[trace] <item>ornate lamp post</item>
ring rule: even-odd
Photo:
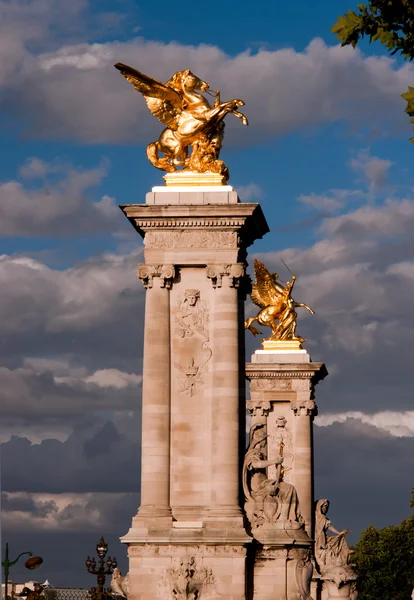
[[[17,556],[17,558],[13,560],[9,560],[9,550],[8,543],[6,543],[5,554],[4,559],[1,564],[3,568],[5,585],[5,600],[8,600],[8,583],[9,573],[10,567],[14,566],[23,555],[29,555],[30,558],[25,561],[25,567],[30,570],[33,570],[40,567],[43,562],[42,558],[38,556],[33,556],[32,552],[23,552]]]
[[[117,561],[115,557],[112,559],[109,555],[106,561],[106,566],[104,560],[108,550],[108,546],[105,542],[102,536],[96,547],[96,550],[99,557],[98,568],[96,568],[96,561],[94,557],[91,558],[88,556],[85,562],[86,567],[89,573],[97,576],[97,582],[98,586],[96,592],[93,592],[94,600],[102,600],[105,598],[104,587],[107,575],[111,575],[117,566]]]

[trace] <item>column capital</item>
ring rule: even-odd
[[[299,400],[291,402],[291,408],[293,411],[295,416],[317,416],[318,412],[316,403],[311,399],[304,400]]]
[[[153,287],[153,279],[158,277],[159,287],[169,289],[171,288],[173,279],[175,275],[175,269],[173,265],[162,265],[140,264],[138,266],[137,275],[142,281],[144,288],[148,289]]]
[[[246,404],[247,404],[247,409],[252,417],[267,417],[272,407],[270,401],[262,400],[248,400]]]
[[[221,288],[223,285],[223,278],[228,278],[228,287],[232,287],[236,288],[239,287],[241,279],[245,276],[245,267],[244,263],[236,263],[234,264],[213,264],[207,265],[206,270],[207,278],[211,279],[213,288]]]

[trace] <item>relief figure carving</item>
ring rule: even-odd
[[[193,396],[203,382],[203,378],[208,369],[208,364],[212,355],[209,336],[209,315],[207,303],[200,299],[200,291],[195,289],[187,289],[175,312],[175,333],[178,339],[176,343],[180,347],[176,355],[180,357],[180,362],[173,364],[179,372],[179,391]]]
[[[250,442],[245,457],[243,467],[243,485],[245,497],[245,512],[253,530],[271,524],[276,528],[291,529],[298,529],[303,528],[304,522],[300,512],[298,497],[295,487],[283,481],[283,448],[281,448],[281,455],[271,460],[267,460],[267,436],[266,428],[262,423],[252,425],[250,432]],[[277,466],[276,478],[268,478],[266,469],[270,466]]]
[[[164,588],[167,587],[171,600],[199,600],[208,594],[214,586],[214,577],[211,570],[203,567],[198,567],[196,561],[195,557],[190,557],[188,560],[184,559],[177,566],[167,569],[161,584]]]

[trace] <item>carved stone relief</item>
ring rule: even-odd
[[[212,570],[204,567],[198,567],[195,556],[182,560],[176,565],[166,570],[165,574],[160,584],[162,588],[167,589],[172,600],[198,600],[211,593],[215,582]]]
[[[238,239],[238,235],[236,232],[220,231],[202,231],[187,231],[167,232],[163,231],[155,232],[148,232],[145,236],[144,241],[146,248],[174,249],[185,248],[204,248],[221,249],[237,247]]]
[[[270,433],[271,438],[275,446],[279,449],[279,453],[283,458],[283,464],[282,468],[284,481],[290,482],[290,476],[294,459],[292,434],[286,418],[281,415],[276,418]]]
[[[252,417],[267,417],[271,409],[271,403],[268,401],[260,401],[248,400],[246,404],[247,405],[247,409]]]
[[[287,380],[272,378],[255,379],[257,378],[251,380],[250,385],[250,391],[290,391],[292,388],[292,380]]]
[[[184,293],[184,297],[180,299],[174,313],[174,334],[177,339],[176,344],[178,345],[176,356],[180,357],[179,362],[174,363],[174,367],[179,371],[179,392],[185,393],[192,397],[196,394],[200,386],[204,381],[204,376],[208,369],[208,364],[212,355],[212,351],[210,347],[209,328],[209,313],[207,303],[200,299],[200,291],[195,289],[187,289]]]
[[[309,548],[294,548],[289,550],[288,558],[296,561],[295,570],[295,574],[300,600],[313,600],[310,592],[313,569],[313,565],[311,559],[311,553]]]
[[[154,277],[159,278],[160,283],[160,287],[165,287],[170,289],[175,275],[175,270],[173,265],[157,265],[139,264],[137,274],[138,278],[142,280],[143,286],[147,289],[153,287],[153,281]]]
[[[291,403],[291,407],[296,417],[297,416],[317,416],[317,408],[315,402],[311,399],[301,401],[295,401]]]
[[[214,288],[221,288],[223,284],[223,277],[228,277],[230,287],[239,287],[240,281],[244,276],[245,272],[245,267],[243,263],[237,263],[235,264],[225,265],[215,264],[207,266],[206,271],[207,276],[212,282]]]
[[[304,525],[304,521],[300,511],[298,497],[295,487],[283,480],[283,473],[282,469],[283,457],[279,456],[272,460],[267,459],[267,433],[266,426],[262,423],[255,423],[250,430],[250,439],[249,446],[246,452],[243,467],[243,487],[245,495],[245,512],[253,530],[263,527],[278,529],[301,529]],[[267,468],[271,466],[276,466],[276,478],[268,478]]]

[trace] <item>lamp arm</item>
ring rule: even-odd
[[[18,555],[16,559],[13,561],[9,561],[9,567],[12,566],[13,566],[17,563],[21,556],[28,554],[30,557],[34,555],[30,552],[22,552],[22,553]]]

